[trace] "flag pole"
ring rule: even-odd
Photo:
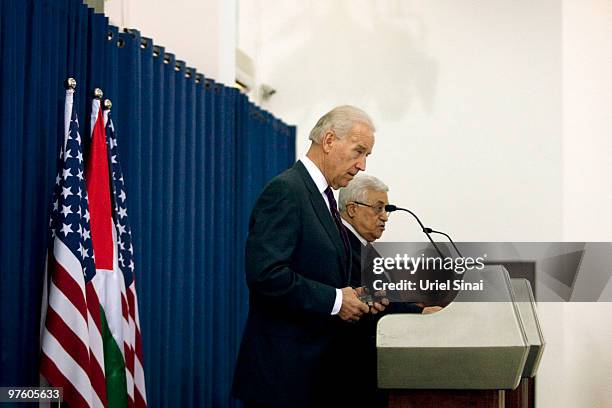
[[[70,77],[66,79],[64,83],[65,89],[70,89],[75,90],[77,85],[77,84],[76,80],[72,77]]]
[[[95,88],[93,92],[93,97],[96,99],[101,100],[103,96],[103,91],[99,88]]]

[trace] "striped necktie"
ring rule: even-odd
[[[332,216],[341,236],[347,257],[350,258],[350,252],[349,240],[347,232],[341,220],[340,214],[337,207],[337,203],[332,192],[331,188],[328,186],[324,191],[324,192],[328,199]]]

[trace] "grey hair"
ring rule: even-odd
[[[321,117],[309,134],[309,139],[315,143],[320,144],[326,131],[333,130],[339,139],[343,139],[351,129],[355,123],[362,123],[369,127],[373,133],[375,128],[371,119],[367,113],[356,107],[348,105],[344,105],[336,107]]]
[[[367,201],[367,195],[368,191],[388,192],[389,189],[387,185],[377,178],[369,175],[359,175],[349,182],[347,186],[340,189],[339,192],[339,198],[338,203],[340,212],[344,212],[348,203],[357,201],[364,203]]]

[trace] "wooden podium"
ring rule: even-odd
[[[442,310],[432,315],[392,314],[383,317],[378,323],[377,334],[378,388],[388,390],[388,406],[412,408],[529,408],[534,406],[534,379],[544,347],[544,341],[537,317],[534,299],[529,282],[524,279],[510,279],[505,268],[498,264],[479,271],[466,272],[465,281],[484,281],[483,293],[467,293],[459,292],[455,300]]]
[[[534,394],[534,379],[528,379],[522,379],[516,390],[393,390],[389,391],[388,407],[391,408],[533,408],[535,403]]]

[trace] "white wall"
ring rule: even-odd
[[[175,54],[177,59],[186,61],[189,67],[193,67],[207,76],[228,85],[234,85],[235,72],[236,27],[237,23],[236,14],[237,0],[175,0],[171,1],[159,0],[105,0],[105,13],[109,18],[111,23],[122,28],[136,28],[144,36],[153,38],[155,44],[165,46],[167,51]]]
[[[563,148],[564,173],[563,198],[564,238],[568,241],[612,241],[612,190],[609,179],[612,174],[612,107],[612,0],[563,0]],[[612,354],[610,350],[612,335],[612,303],[570,303],[564,305],[564,384],[568,385],[563,391],[566,407],[609,407],[612,400]]]
[[[561,6],[557,0],[526,1],[409,1],[397,2],[358,0],[315,1],[270,0],[262,2],[258,20],[261,38],[258,50],[258,79],[278,89],[277,94],[263,106],[287,121],[298,125],[298,155],[307,149],[307,134],[320,115],[335,105],[349,103],[362,107],[371,114],[378,128],[374,152],[368,164],[368,172],[380,177],[391,186],[390,198],[395,203],[412,208],[428,223],[442,230],[451,231],[457,240],[559,240],[562,236],[561,63]],[[420,232],[412,220],[395,214],[384,240],[422,240]]]
[[[612,0],[563,0],[563,48],[564,156],[564,236],[568,240],[612,241],[612,218],[609,214],[612,208],[612,189],[609,182],[612,171]]]

